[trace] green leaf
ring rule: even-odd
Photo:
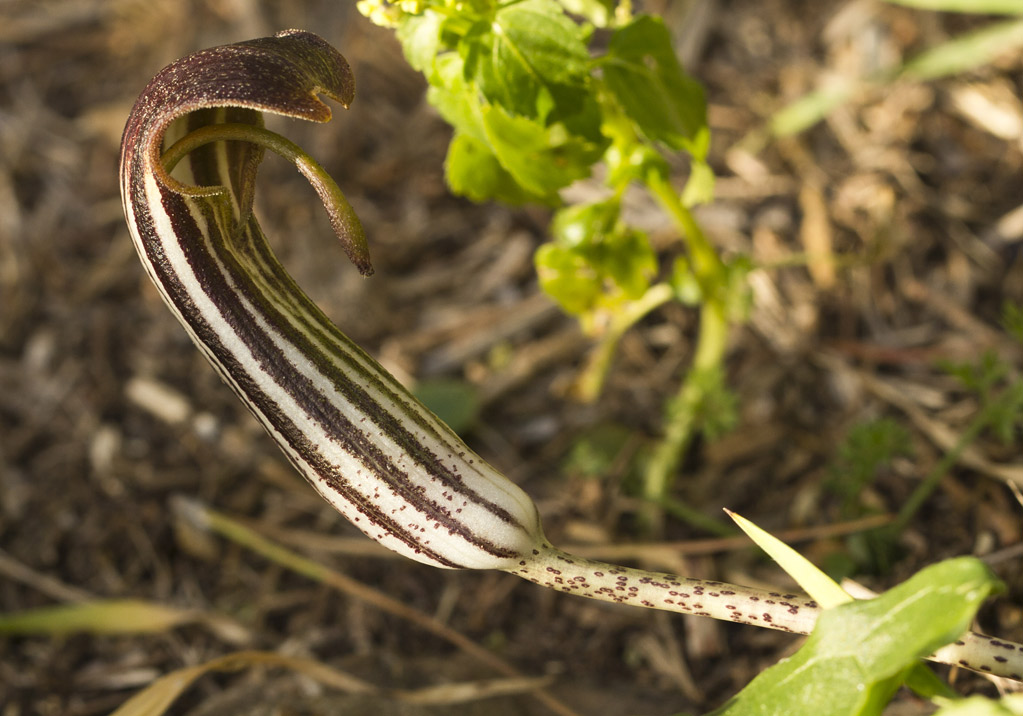
[[[547,126],[524,117],[513,116],[500,107],[483,102],[474,86],[464,79],[462,59],[455,54],[438,58],[435,84],[428,93],[428,99],[456,130],[456,137],[450,148],[446,167],[448,180],[452,190],[478,201],[496,198],[515,204],[531,201],[553,205],[559,203],[558,190],[587,175],[593,162],[600,157],[604,147],[568,131],[562,123]]]
[[[460,434],[470,429],[478,417],[480,405],[479,393],[473,385],[461,380],[439,378],[418,382],[412,392],[420,401],[454,431]]]
[[[544,120],[557,103],[561,103],[560,116],[572,115],[577,108],[561,90],[565,88],[583,88],[588,79],[590,61],[583,30],[565,15],[555,0],[524,0],[500,8],[489,22],[483,23],[466,39],[475,45],[465,51],[468,72],[476,81],[486,100],[502,107],[511,114]]]
[[[694,160],[691,165],[690,174],[682,194],[682,203],[687,207],[692,207],[701,204],[709,204],[714,200],[715,178],[713,171],[705,161]]]
[[[729,515],[748,536],[786,571],[800,586],[809,595],[826,610],[852,601],[851,597],[834,581],[807,559],[786,544],[739,515],[726,509]],[[906,685],[924,698],[931,698],[936,695],[949,696],[954,694],[943,681],[939,679],[927,665],[921,662],[914,665],[906,675]]]
[[[824,610],[849,602],[853,599],[835,582],[803,556],[783,542],[740,515],[726,509],[725,511],[747,536],[762,549],[817,602]]]
[[[619,218],[620,212],[620,203],[614,200],[568,206],[555,214],[551,222],[550,229],[552,238],[565,247],[575,249],[584,248],[599,242],[602,237],[612,232]]]
[[[606,201],[567,207],[556,214],[551,225],[552,238],[560,245],[577,253],[599,278],[609,280],[628,300],[636,300],[645,294],[657,269],[656,256],[645,233],[626,226],[620,220],[620,203],[616,198]]]
[[[552,243],[540,246],[535,255],[534,260],[541,289],[559,303],[563,310],[572,315],[578,315],[584,313],[592,308],[601,294],[603,282],[583,256],[569,248]]]
[[[478,202],[496,199],[512,205],[519,205],[531,202],[543,202],[546,198],[527,191],[517,183],[510,173],[505,170],[487,145],[466,134],[460,132],[455,134],[449,146],[445,164],[446,180],[452,192]]]
[[[614,32],[606,55],[600,61],[605,83],[624,111],[637,125],[643,134],[676,150],[692,150],[699,160],[706,155],[690,142],[706,127],[706,103],[701,85],[684,73],[673,50],[670,34],[660,18],[640,16],[630,23]]]
[[[464,79],[463,60],[455,54],[448,54],[437,58],[435,70],[427,96],[428,101],[437,108],[443,118],[459,132],[472,137],[483,144],[487,142],[481,114],[481,103],[474,87]]]
[[[637,300],[645,294],[650,285],[650,280],[657,270],[656,256],[645,233],[619,224],[607,238],[598,259],[600,267],[629,300]]]
[[[999,584],[981,561],[966,557],[946,561],[925,569],[876,599],[845,604],[823,612],[812,635],[796,654],[763,672],[732,700],[713,713],[748,716],[842,716],[879,714],[916,661],[965,633],[979,605]]]
[[[556,192],[576,180],[588,176],[591,162],[600,154],[601,148],[581,141],[568,133],[562,125],[547,127],[527,118],[513,116],[498,105],[487,105],[482,108],[482,118],[487,140],[499,162],[527,191],[546,198],[550,204],[558,201]]]
[[[429,80],[433,73],[436,59],[442,49],[441,34],[443,18],[438,14],[428,10],[420,15],[405,15],[396,31],[396,35],[402,46],[407,61],[413,68],[422,73]]]

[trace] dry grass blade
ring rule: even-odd
[[[177,498],[173,506],[177,513],[197,526],[213,531],[291,570],[332,587],[371,606],[408,621],[454,645],[480,662],[507,676],[518,679],[524,677],[518,670],[486,649],[432,617],[406,605],[375,589],[295,553],[269,540],[230,518],[207,508],[194,500]],[[537,690],[533,695],[556,713],[571,716],[577,713],[549,694]]]
[[[327,687],[350,694],[379,695],[381,699],[391,699],[408,703],[437,706],[448,705],[528,692],[550,684],[550,678],[518,678],[447,684],[411,690],[383,689],[316,660],[261,651],[241,651],[222,656],[197,666],[182,668],[163,676],[135,695],[115,711],[111,716],[160,716],[199,678],[211,672],[230,672],[255,667],[273,667],[287,669],[308,677]]]
[[[552,677],[522,677],[518,678],[496,679],[446,684],[418,689],[390,692],[397,699],[404,702],[430,706],[450,705],[531,692],[552,685]]]
[[[368,693],[376,691],[375,687],[357,678],[313,660],[285,656],[269,652],[245,651],[226,655],[198,666],[183,668],[165,675],[131,698],[115,711],[111,716],[158,716],[166,711],[174,701],[200,677],[212,671],[233,671],[253,666],[274,666],[287,668],[304,674],[330,687],[353,693]]]
[[[243,628],[221,616],[210,615],[200,610],[185,610],[145,601],[128,599],[122,600],[94,601],[27,610],[0,615],[0,634],[39,634],[60,635],[76,632],[87,632],[97,634],[137,634],[165,632],[184,624],[201,623],[211,626],[219,632],[230,636],[232,640],[242,640],[246,637]]]

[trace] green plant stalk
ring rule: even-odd
[[[911,494],[902,507],[893,523],[882,529],[890,530],[896,535],[900,534],[908,525],[920,508],[953,466],[957,464],[965,451],[993,421],[997,415],[1016,399],[1012,388],[1008,388],[994,400],[986,403],[977,415],[966,428],[952,447],[932,469]]]
[[[664,434],[656,448],[646,471],[643,496],[655,504],[664,500],[673,482],[683,455],[690,444],[697,427],[697,416],[706,396],[705,387],[714,373],[721,370],[727,346],[729,324],[723,291],[726,281],[725,266],[690,212],[681,201],[679,195],[660,172],[650,171],[646,180],[648,188],[675,223],[688,250],[696,279],[700,286],[703,300],[700,315],[697,343],[692,364],[683,381],[676,396],[670,402],[666,415]]]
[[[644,486],[644,497],[657,504],[663,501],[671,487],[685,451],[689,446],[697,428],[699,411],[706,397],[705,387],[714,373],[720,370],[727,345],[728,324],[723,305],[719,302],[707,302],[701,307],[699,332],[695,356],[677,394],[670,402],[666,414],[664,433],[653,454],[646,471]]]
[[[704,233],[690,211],[682,202],[680,196],[663,173],[655,168],[646,173],[645,181],[647,188],[672,220],[678,230],[690,256],[695,276],[701,288],[705,302],[724,301],[720,294],[726,279],[726,267],[717,252]]]
[[[576,384],[576,392],[580,400],[589,403],[595,401],[601,392],[619,343],[625,332],[652,311],[667,303],[673,298],[674,292],[669,284],[661,283],[650,287],[643,296],[612,316],[610,323],[594,352],[581,372]]]

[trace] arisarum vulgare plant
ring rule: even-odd
[[[332,116],[319,94],[348,105],[354,97],[354,81],[346,60],[323,40],[307,32],[287,31],[278,35],[203,51],[173,63],[154,78],[137,101],[124,132],[119,179],[129,230],[147,273],[198,347],[317,491],[367,536],[412,559],[442,568],[500,569],[550,588],[585,597],[711,617],[802,634],[811,633],[822,610],[805,596],[633,569],[575,557],[552,546],[544,536],[536,506],[523,490],[480,458],[371,357],[349,340],[299,288],[275,257],[252,212],[257,168],[266,148],[286,156],[313,183],[349,256],[363,274],[372,273],[365,238],[352,208],[326,173],[298,147],[263,127],[261,112],[323,122]],[[970,634],[942,652],[942,659],[973,669],[1020,679],[1023,675],[1023,646]]]

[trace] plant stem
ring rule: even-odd
[[[697,429],[700,410],[708,393],[708,386],[717,385],[727,345],[729,323],[724,292],[727,284],[726,267],[690,212],[682,203],[678,194],[660,172],[652,171],[647,175],[647,186],[666,212],[671,216],[687,247],[695,277],[701,289],[703,302],[700,311],[699,329],[693,361],[676,395],[669,403],[666,413],[664,435],[656,448],[646,471],[643,497],[655,503],[661,503],[670,489],[682,458]],[[652,523],[660,522],[661,516],[652,515]]]
[[[646,185],[654,197],[671,218],[679,231],[690,256],[695,276],[701,287],[704,301],[722,300],[721,291],[725,284],[726,274],[725,266],[714,247],[709,241],[687,207],[683,204],[678,193],[660,171],[652,170],[646,175]]]
[[[611,365],[617,346],[625,332],[650,312],[670,301],[674,295],[673,289],[665,282],[650,287],[643,296],[629,304],[612,316],[610,323],[596,348],[587,361],[576,382],[575,394],[582,402],[591,403],[598,398]]]
[[[553,590],[604,601],[697,615],[801,634],[810,634],[821,612],[820,607],[805,595],[771,591],[630,568],[571,555],[545,542],[508,572]],[[178,497],[171,506],[182,517],[201,529],[212,531],[287,568],[411,622],[457,646],[481,662],[508,676],[520,676],[519,672],[503,660],[433,618],[336,571],[285,548],[232,519],[191,499]],[[931,659],[943,663],[955,664],[986,673],[1021,680],[1023,669],[1023,645],[968,632],[957,641],[940,649]],[[543,690],[533,695],[555,712],[567,716],[574,716],[575,712]]]
[[[693,362],[684,379],[676,396],[670,400],[666,410],[664,433],[653,454],[647,468],[644,489],[644,497],[654,502],[662,501],[670,489],[685,451],[689,446],[698,426],[699,415],[707,394],[707,386],[716,385],[727,345],[728,324],[721,304],[708,302],[701,307],[699,334]]]
[[[578,557],[545,543],[511,573],[544,587],[597,600],[696,615],[799,634],[811,634],[822,611],[818,604],[803,594],[771,591],[630,568]],[[968,631],[956,641],[943,647],[927,659],[1018,680],[1023,679],[1023,645],[996,639]]]

